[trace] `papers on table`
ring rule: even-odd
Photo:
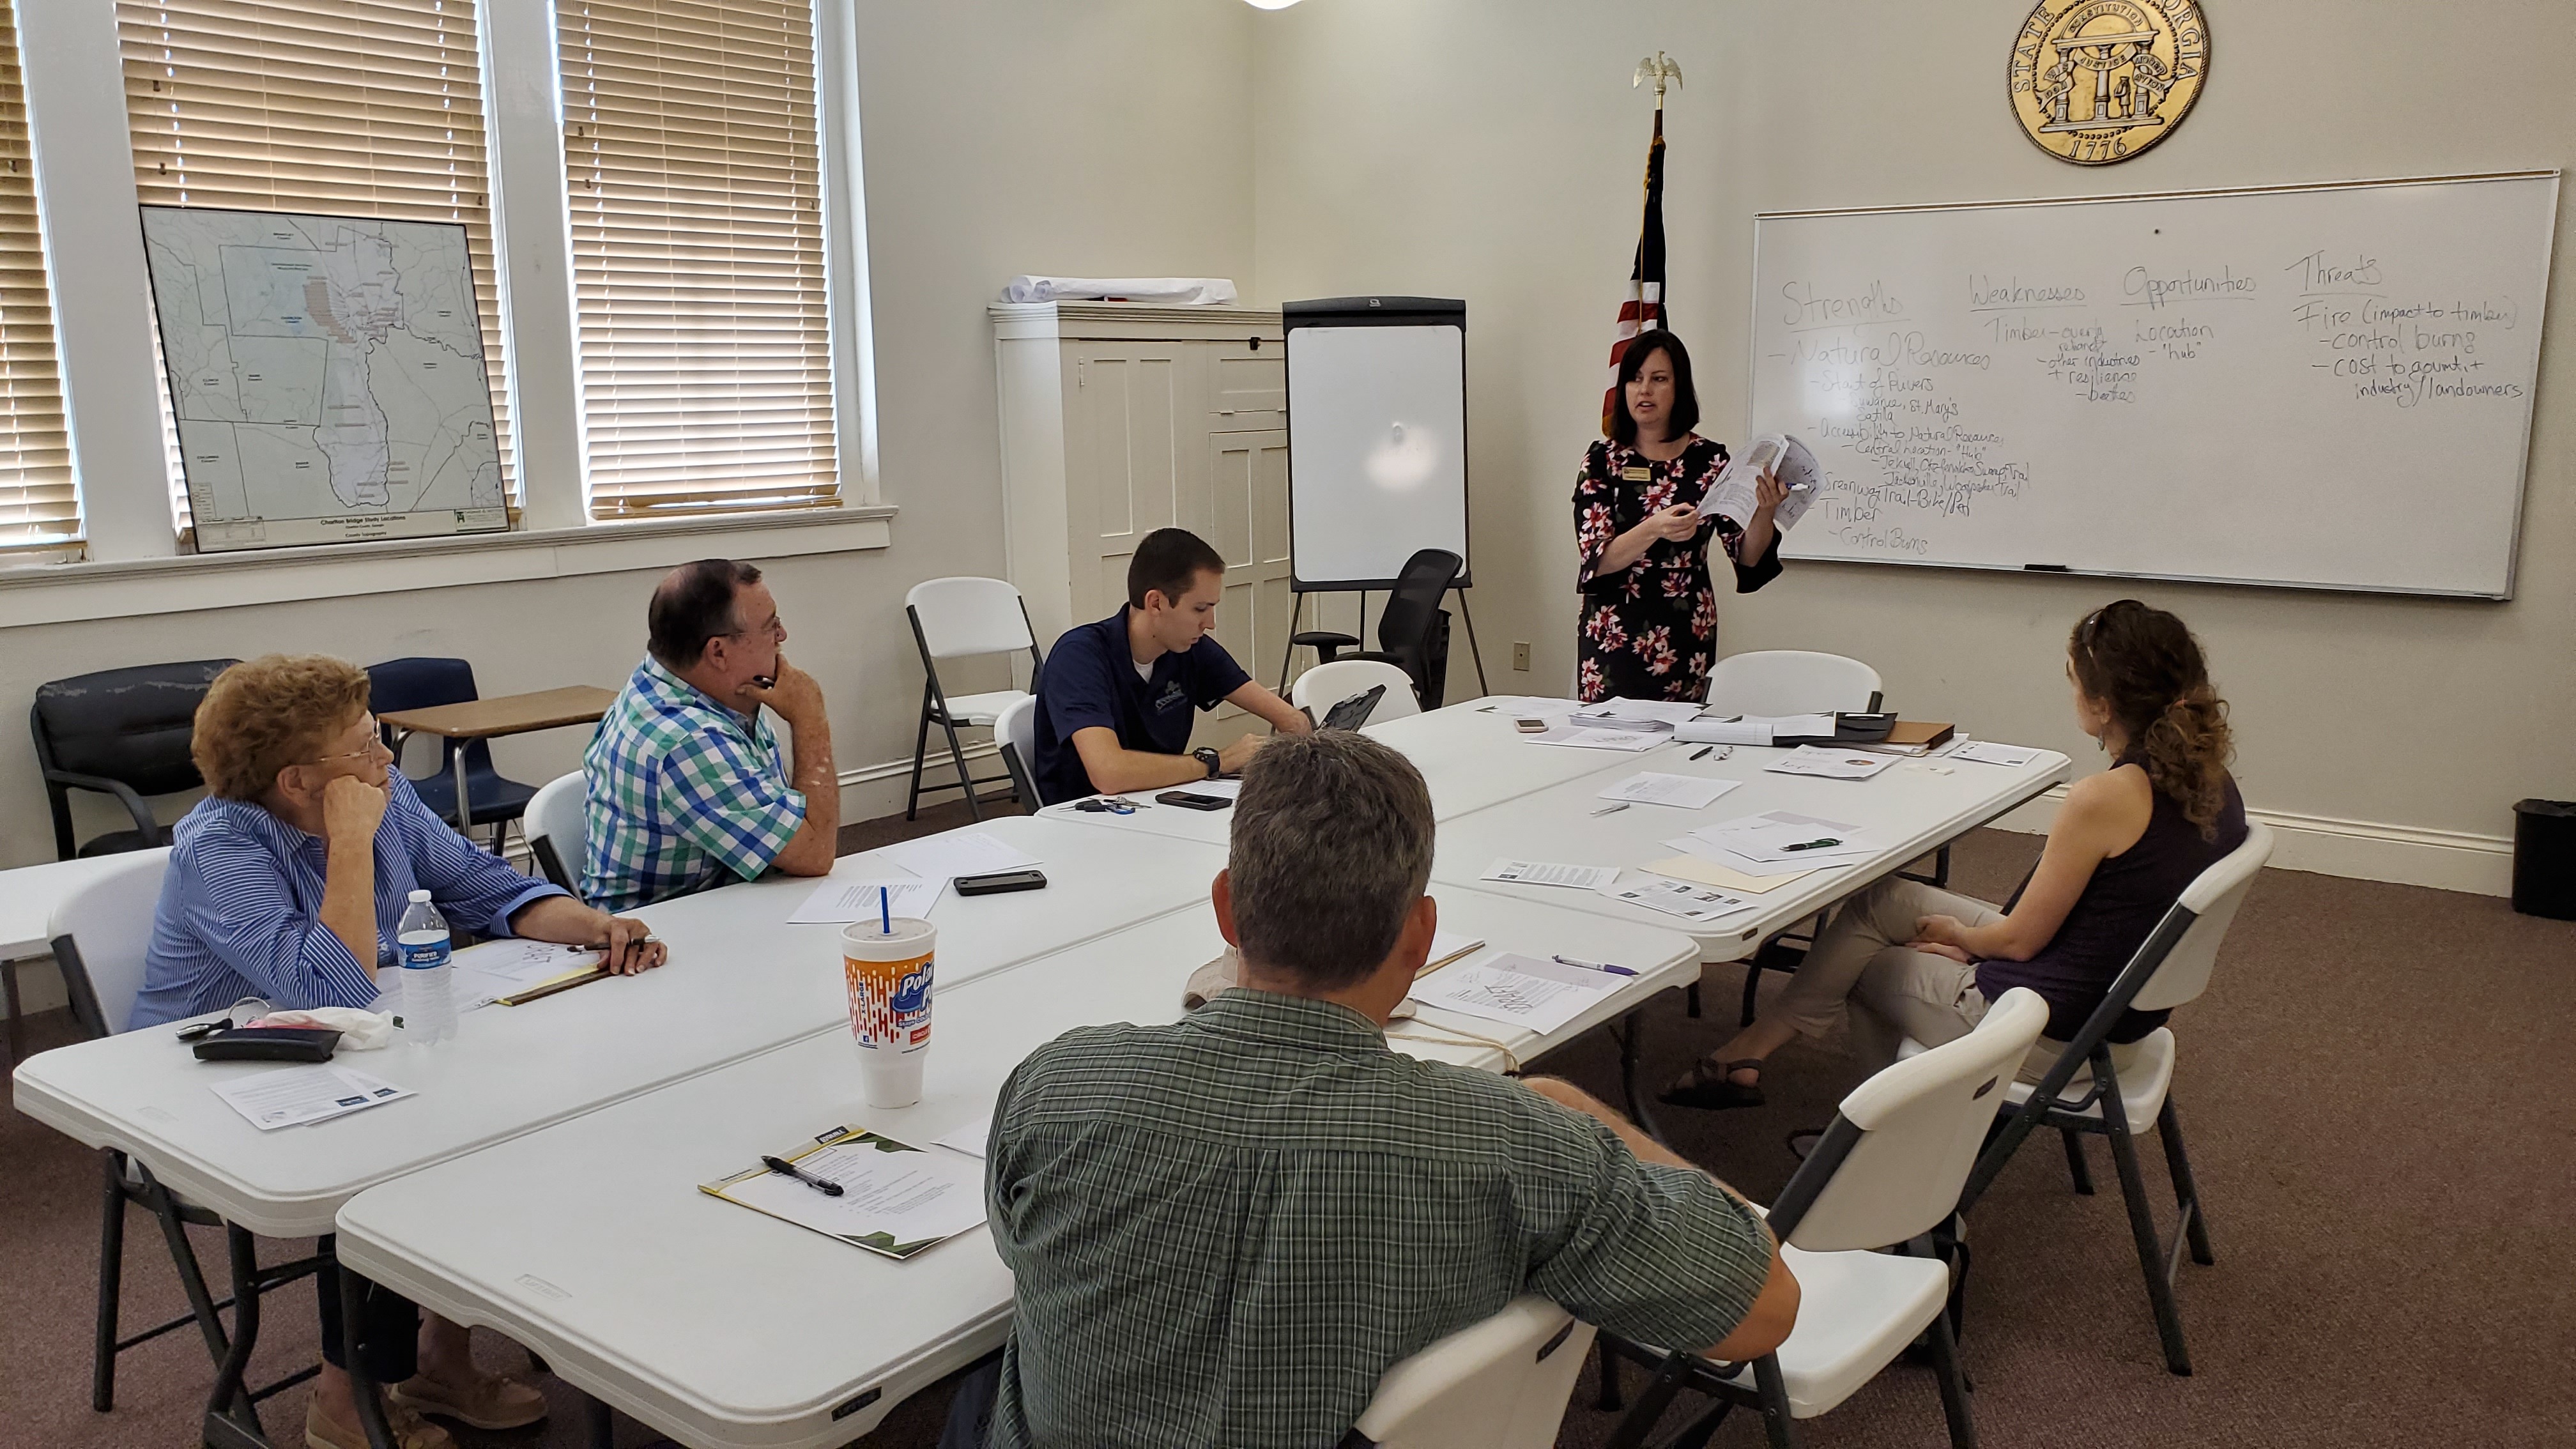
[[[1668,733],[1654,730],[1624,730],[1582,726],[1570,724],[1528,737],[1531,742],[1539,744],[1636,752],[1651,749],[1671,738]]]
[[[454,998],[459,1010],[470,1010],[533,987],[569,971],[597,964],[604,954],[586,947],[508,938],[482,944],[455,953],[452,964]],[[388,992],[391,1008],[399,1012],[399,992]]]
[[[1739,785],[1738,781],[1654,772],[1639,772],[1602,789],[1596,798],[1697,809],[1704,808]]]
[[[880,889],[886,891],[885,913],[897,918],[925,918],[939,898],[943,884],[914,877],[885,876],[860,879],[826,878],[787,919],[790,924],[844,924],[881,918]]]
[[[1695,719],[1705,706],[1689,701],[1644,700],[1615,697],[1577,710],[1569,718],[1568,723],[1627,730],[1671,729]]]
[[[1540,1035],[1560,1028],[1630,978],[1507,952],[1471,965],[1456,966],[1417,981],[1410,998],[1420,1005],[1521,1027]]]
[[[950,832],[879,848],[870,854],[894,863],[924,881],[943,886],[954,877],[1022,869],[1042,864],[1038,859],[992,835],[971,830]]]
[[[985,1158],[988,1147],[993,1113],[987,1112],[934,1139],[935,1145],[979,1159]]]
[[[1893,765],[1896,757],[1857,750],[1806,745],[1764,767],[1770,772],[1836,779],[1867,779]]]
[[[1983,764],[2016,768],[2027,765],[2039,757],[2042,751],[2032,748],[2011,746],[1987,741],[1963,741],[1945,753],[1944,758],[1970,761]]]
[[[1886,846],[1868,833],[1847,824],[1785,811],[1742,817],[1694,830],[1690,835],[1664,844],[1713,863],[1744,877],[1794,877],[1818,869],[1853,864],[1879,854]]]
[[[925,1151],[855,1127],[839,1127],[779,1155],[810,1177],[840,1185],[841,1195],[829,1195],[802,1179],[758,1165],[719,1181],[700,1185],[703,1192],[890,1257],[907,1258],[985,1221],[982,1167],[952,1155]]]
[[[395,1086],[367,1073],[330,1063],[283,1067],[210,1085],[215,1094],[262,1131],[319,1122],[413,1095],[410,1089]]]
[[[1687,853],[1638,867],[1646,873],[1711,886],[1733,894],[1760,894],[1793,882],[1815,872],[1808,869],[1799,869],[1787,874],[1772,876],[1755,876],[1701,855]],[[1679,842],[1665,842],[1668,846],[1681,847]]]
[[[1783,716],[1760,716],[1706,717],[1687,722],[1675,729],[1674,738],[1680,742],[1770,746],[1777,740],[1834,736],[1836,729],[1835,717],[1829,713]]]
[[[1755,908],[1753,903],[1712,888],[1664,878],[1649,878],[1627,886],[1603,891],[1612,898],[1682,919],[1696,925],[1712,925]]]
[[[1194,781],[1178,788],[1194,794],[1229,799],[1238,799],[1242,784],[1239,778]]]
[[[1481,879],[1530,885],[1556,886],[1580,889],[1595,889],[1614,883],[1619,873],[1618,867],[1576,865],[1498,858],[1489,867]]]

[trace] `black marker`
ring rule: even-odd
[[[764,1155],[761,1160],[770,1172],[792,1176],[826,1195],[836,1197],[843,1195],[844,1190],[840,1184],[811,1175],[788,1160],[772,1155]]]
[[[1715,746],[1712,745],[1708,746],[1704,746],[1696,752],[1689,758],[1693,761],[1696,761],[1708,755]]]
[[[2024,571],[2063,573],[2072,572],[2068,566],[2060,564],[2040,564],[2034,563],[2022,565]]]

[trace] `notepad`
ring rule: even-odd
[[[830,1196],[801,1179],[757,1165],[716,1182],[701,1184],[699,1191],[888,1257],[906,1259],[983,1223],[985,1214],[981,1165],[948,1153],[934,1153],[855,1127],[842,1125],[777,1154],[812,1177],[839,1184],[842,1194]]]

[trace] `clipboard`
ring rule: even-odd
[[[493,998],[495,1004],[514,1007],[536,1001],[611,975],[605,963],[601,962],[571,970],[510,995]]]

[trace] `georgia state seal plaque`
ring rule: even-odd
[[[2210,44],[2206,20],[2196,0],[2039,0],[2014,39],[2008,71],[2008,97],[2023,130],[2038,147],[2071,164],[2114,164],[2143,152],[2175,131],[2199,94],[2209,66]]]

